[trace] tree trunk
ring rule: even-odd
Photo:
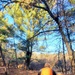
[[[18,64],[17,55],[16,49],[14,50],[15,52],[16,64],[15,66],[17,67]]]
[[[2,50],[1,43],[0,45],[0,51],[3,63],[3,66],[6,66],[5,59],[4,61],[4,56]]]
[[[26,64],[28,70],[29,68],[30,62],[32,54],[32,42],[30,41],[27,42],[27,46],[26,59]]]
[[[2,50],[1,43],[0,45],[0,51],[3,63],[3,66],[7,67],[6,66],[6,65],[4,57]],[[6,70],[5,75],[7,75],[7,71]]]
[[[62,26],[58,18],[58,17],[59,16],[55,17],[50,10],[49,6],[48,5],[45,0],[42,0],[42,1],[45,5],[46,6],[46,10],[53,19],[58,25],[59,29],[59,31],[61,34],[63,40],[67,48],[68,53],[70,61],[72,65],[72,68],[75,64],[75,62],[73,57],[73,53],[69,43],[68,40],[65,35],[63,31]]]
[[[65,71],[63,72],[67,73],[66,64],[65,56],[65,52],[64,41],[62,40],[63,52],[63,57],[64,67]]]

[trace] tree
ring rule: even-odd
[[[36,0],[36,1],[32,0],[27,3],[26,5],[25,2],[26,2],[25,0],[22,1],[22,0],[21,1],[16,1],[14,0],[13,2],[16,2],[19,3],[19,4],[22,8],[25,8],[29,10],[31,7],[34,7],[35,8],[36,7],[36,8],[39,8],[41,10],[42,9],[48,12],[49,15],[51,16],[52,19],[57,23],[59,30],[59,31],[66,45],[68,51],[69,57],[72,64],[73,66],[74,60],[72,54],[73,53],[71,48],[69,44],[69,41],[70,41],[69,37],[68,38],[66,37],[64,32],[63,29],[65,29],[63,28],[63,23],[61,24],[61,22],[59,18],[60,18],[59,13],[61,13],[61,17],[66,15],[64,15],[64,10],[60,11],[60,12],[57,12],[57,14],[54,15],[54,14],[51,12],[51,9],[52,9],[52,5],[49,6],[48,4],[50,4],[51,2],[49,0]],[[64,17],[64,20],[62,22],[67,23],[65,22],[65,17]],[[65,24],[64,25],[66,25],[66,28],[68,28],[68,26]],[[62,7],[62,4],[59,5]],[[53,5],[55,5],[52,3]],[[42,7],[41,5],[43,5]],[[63,13],[61,13],[63,11]],[[68,31],[68,29],[66,29]],[[68,32],[66,32],[68,34]],[[11,1],[10,2],[11,3]],[[53,1],[54,2],[54,1]]]
[[[62,24],[60,22],[58,15],[56,16],[53,15],[47,3],[48,2],[44,0],[40,0],[43,1],[39,3],[42,3],[43,2],[45,6],[45,7],[42,8],[41,6],[36,6],[34,3],[33,6],[39,8],[46,10],[56,23],[58,24],[59,30],[64,41],[66,45],[70,59],[70,60],[72,64],[73,67],[74,65],[74,61],[72,53],[74,53],[71,51],[73,51],[69,44],[69,43],[66,37],[64,32],[63,31]],[[69,41],[70,41],[70,37],[67,31]],[[65,26],[67,27],[67,25]],[[69,29],[65,29],[67,30]],[[63,13],[64,15],[64,12]],[[65,21],[64,20],[64,22],[65,22]]]
[[[0,12],[0,54],[2,58],[3,64],[3,66],[6,66],[5,58],[2,50],[2,43],[5,42],[6,42],[7,35],[9,32],[7,29],[7,24],[8,26],[7,22],[8,21],[3,18],[4,17],[2,12]],[[7,72],[5,72],[5,75],[7,75]],[[5,23],[5,27],[4,25]]]
[[[5,57],[5,53],[4,55],[5,51],[6,51],[4,47],[6,47],[6,45],[8,42],[7,38],[12,36],[12,33],[14,33],[12,29],[12,27],[8,22],[8,21],[5,17],[5,16],[4,12],[0,11],[0,52],[3,62],[3,66],[6,66]],[[4,46],[3,47],[3,45],[4,45]],[[7,74],[7,73],[6,72],[6,74]]]
[[[72,64],[73,67],[74,65],[74,61],[72,53],[72,50],[66,37],[63,31],[63,28],[61,23],[60,22],[58,15],[56,16],[53,15],[47,3],[48,2],[44,0],[40,0],[45,4],[45,8],[42,9],[45,9],[46,10],[56,23],[58,24],[59,30],[64,41],[66,45],[70,59],[70,60]],[[41,8],[41,7],[36,6],[39,8]],[[69,37],[68,38],[70,41]]]
[[[27,58],[26,62],[28,62],[30,63],[30,59],[32,54],[32,48],[33,44],[36,39],[35,37],[41,33],[46,32],[47,31],[48,33],[50,29],[48,27],[47,29],[45,24],[49,23],[51,21],[46,21],[48,22],[44,21],[48,19],[48,16],[46,14],[48,13],[46,12],[42,10],[41,9],[39,12],[39,10],[35,8],[31,8],[28,10],[29,9],[24,9],[24,7],[21,11],[20,8],[20,7],[18,3],[17,4],[12,4],[11,6],[7,6],[5,12],[6,13],[10,15],[10,17],[11,15],[14,20],[14,23],[16,27],[16,29],[14,26],[14,30],[18,31],[19,30],[21,34],[22,36],[22,34],[25,35],[24,40],[25,38],[25,42],[23,39],[24,46],[26,47],[26,56],[30,58]],[[46,31],[43,31],[43,29],[46,29]],[[18,33],[15,35],[19,37],[19,35],[17,35]],[[27,67],[28,66],[30,65],[27,63]],[[41,13],[42,11],[43,11],[42,16]],[[22,37],[20,37],[21,39],[22,41]],[[10,9],[11,7],[11,11]],[[16,8],[15,6],[16,5]],[[11,12],[12,11],[14,12]],[[44,14],[46,15],[43,15]],[[46,17],[43,17],[44,16]]]

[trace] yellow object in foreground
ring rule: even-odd
[[[53,72],[51,68],[46,67],[46,68],[41,69],[41,75],[53,75]]]

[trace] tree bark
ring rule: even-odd
[[[28,40],[27,45],[26,58],[26,64],[28,70],[29,68],[30,62],[32,54],[32,42]]]
[[[0,46],[0,51],[3,63],[3,66],[7,66],[6,65],[4,57],[2,50],[1,43]]]
[[[6,65],[4,57],[2,50],[1,43],[0,45],[0,52],[2,59],[3,63],[3,67],[4,65],[6,69]],[[7,71],[6,70],[5,75],[7,75]]]

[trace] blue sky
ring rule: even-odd
[[[41,39],[43,40],[39,41],[39,43],[38,47],[39,45],[38,49],[39,49],[39,47],[43,45],[47,48],[45,50],[37,50],[40,52],[47,52],[48,53],[49,52],[54,53],[56,49],[56,46],[58,42],[56,38],[53,36],[56,36],[57,33],[53,33],[55,34],[52,34],[49,36],[48,37],[46,36],[48,40],[46,42],[42,39],[44,39],[44,36],[41,37]],[[6,14],[5,17],[6,18],[8,18],[8,23],[13,24],[14,23],[14,19],[10,16]],[[14,39],[16,44],[19,43],[18,39],[17,38],[13,39],[14,38],[9,38],[13,44],[15,42],[13,41]],[[54,38],[53,39],[53,37],[54,37]],[[59,40],[59,39],[58,38],[58,40]],[[34,51],[34,50],[33,49],[33,51]],[[36,51],[36,50],[35,49],[35,51]]]
[[[39,46],[43,45],[46,46],[46,49],[42,51],[38,50],[38,51],[43,52],[48,52],[46,53],[50,52],[53,53],[59,50],[59,48],[62,52],[62,41],[61,36],[56,37],[57,34],[58,36],[58,32],[51,34],[47,36],[45,36],[49,39],[45,42],[44,40],[40,41],[39,40],[39,45],[37,46]],[[69,0],[64,0],[65,2],[65,6],[64,4],[65,8],[65,9],[69,9],[74,7],[67,1]],[[6,13],[5,18],[8,18],[8,23],[13,24],[14,22],[13,18],[11,17],[7,14]],[[55,9],[56,11],[56,7],[53,7],[55,8],[51,11],[56,12]],[[18,43],[18,41],[16,37],[15,39],[15,43]],[[75,43],[74,41],[73,48],[75,51],[75,45],[74,47]],[[43,37],[44,36],[40,37],[43,38]],[[75,23],[74,21],[75,21],[75,20],[72,22],[74,22]],[[39,49],[38,47],[36,48]],[[74,37],[75,39],[75,36]],[[66,50],[66,49],[65,48],[65,50]],[[33,51],[34,51],[34,50],[33,49]]]
[[[14,19],[9,15],[7,14],[6,13],[5,18],[8,18],[8,22],[9,24],[13,24],[14,23]]]

